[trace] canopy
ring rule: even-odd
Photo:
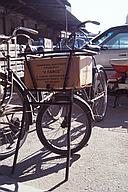
[[[80,24],[80,21],[73,15],[72,15],[70,11],[66,9],[67,6],[70,7],[70,3],[66,0],[10,0],[0,0],[0,4],[10,10],[18,12],[35,19],[39,21],[43,21],[45,23],[49,26],[56,29],[60,30],[64,30],[73,31],[78,24]]]

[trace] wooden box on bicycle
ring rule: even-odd
[[[30,59],[27,64],[25,62],[24,81],[26,86],[30,89],[31,89],[35,88],[33,82],[34,80],[36,88],[37,89],[63,89],[64,81],[68,64],[69,60],[69,56],[62,56],[60,57],[55,57],[49,58],[51,57],[45,58],[40,58]],[[92,58],[89,56],[73,56],[69,67],[69,74],[68,72],[67,78],[66,89],[71,89],[84,87],[89,86],[92,84]]]

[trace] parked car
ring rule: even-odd
[[[93,44],[99,45],[101,48],[100,54],[96,55],[96,60],[97,64],[100,64],[104,66],[106,71],[107,75],[108,76],[113,73],[113,69],[110,63],[110,59],[127,58],[128,58],[128,25],[121,25],[123,26],[118,26],[112,27],[108,29],[102,33],[92,39],[91,42]]]

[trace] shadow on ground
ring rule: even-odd
[[[43,148],[30,156],[29,156],[18,163],[17,164],[15,168],[15,171],[13,175],[11,175],[12,168],[11,166],[3,165],[1,166],[0,170],[0,174],[6,175],[5,174],[5,173],[9,173],[8,176],[13,178],[14,179],[18,182],[23,182],[31,180],[34,180],[41,177],[44,177],[51,174],[56,173],[61,170],[63,169],[66,171],[65,166],[66,168],[66,158],[58,155],[53,154]],[[78,154],[73,154],[70,161],[70,166],[71,166],[73,162],[77,161],[80,157],[80,155]],[[55,186],[53,188],[59,187],[62,184],[66,181],[65,179],[59,183]],[[1,182],[0,180],[0,185],[8,184],[8,181],[6,180],[2,180]],[[17,187],[16,188],[16,190],[13,192],[17,192]],[[15,183],[15,186],[18,186],[17,185],[17,183]],[[1,189],[0,192],[3,192],[1,187]],[[11,181],[9,181],[9,184],[11,184]],[[14,184],[13,180],[12,183],[13,184]],[[6,190],[4,191],[6,192]]]

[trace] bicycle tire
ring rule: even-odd
[[[92,108],[94,115],[96,123],[97,122],[98,122],[102,121],[106,114],[107,106],[107,83],[106,74],[104,68],[100,66],[99,67],[97,66],[96,70],[94,67],[93,72],[93,81],[91,89],[92,89],[91,98],[91,100],[93,100]]]
[[[6,112],[0,114],[0,160],[4,159],[14,154],[15,152],[17,141],[19,133],[21,127],[21,123],[23,111],[23,90],[18,83],[14,79],[14,89],[12,98],[9,104],[10,105],[7,105],[8,108]],[[28,113],[25,114],[24,125],[22,130],[22,134],[20,143],[20,147],[22,146],[26,139],[29,127],[29,125],[28,121],[29,117]],[[1,90],[1,99],[2,97],[2,91],[4,88],[4,81],[6,80],[6,76],[4,73],[0,72],[0,80],[2,80],[0,84]],[[6,101],[5,102],[6,104]]]
[[[41,108],[38,114],[36,124],[36,129],[38,137],[40,141],[46,148],[54,153],[65,156],[67,153],[67,125],[64,125],[64,122],[66,115],[65,105],[60,104],[59,106],[58,103],[60,102],[64,102],[67,100],[64,98],[58,98],[56,101],[57,105],[48,105],[46,106]],[[91,124],[92,121],[90,112],[88,108],[82,100],[81,98],[75,97],[74,100],[72,108],[71,121],[71,154],[72,154],[80,150],[86,145],[90,138],[92,129]],[[53,139],[51,135],[51,134],[53,133]],[[62,109],[61,113],[60,109]],[[50,114],[49,112],[50,109]]]

